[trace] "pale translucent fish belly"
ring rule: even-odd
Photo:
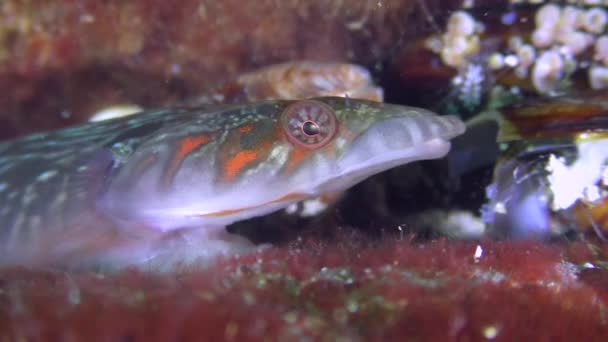
[[[423,109],[348,99],[330,97],[304,101],[275,101],[213,109],[177,107],[145,112],[136,116],[89,124],[53,132],[33,135],[0,144],[0,264],[77,264],[84,258],[96,259],[122,248],[117,264],[129,264],[137,257],[140,262],[156,252],[153,241],[171,241],[171,250],[179,250],[180,239],[173,239],[177,232],[194,231],[185,241],[210,257],[243,242],[226,235],[222,227],[236,221],[269,213],[301,200],[329,192],[343,190],[376,173],[410,161],[442,157],[449,151],[449,139],[464,132],[464,126],[460,120],[449,116],[441,117]]]

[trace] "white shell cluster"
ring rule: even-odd
[[[539,6],[534,17],[534,29],[529,37],[517,35],[509,37],[506,51],[497,51],[487,56],[486,61],[489,70],[511,69],[519,78],[528,78],[537,92],[548,95],[559,89],[560,85],[572,72],[583,69],[587,70],[589,86],[594,89],[608,88],[608,0],[570,0],[563,4],[540,0],[510,0],[512,4],[527,3]],[[446,31],[440,38],[431,38],[426,45],[440,55],[444,64],[463,71],[471,56],[479,52],[480,42],[483,26],[475,20],[470,13],[461,10],[453,13],[448,20]]]
[[[476,22],[472,15],[465,11],[455,11],[448,20],[446,32],[439,37],[432,37],[426,43],[427,47],[440,55],[443,63],[451,67],[458,68],[465,66],[467,61],[467,57],[476,54],[479,50],[479,34],[484,31],[480,23]]]
[[[608,22],[608,11],[599,5],[608,5],[608,1],[569,1],[569,4],[563,6],[553,3],[548,3],[539,7],[534,18],[535,28],[530,37],[530,42],[524,43],[522,37],[516,36],[510,40],[519,40],[521,44],[508,44],[516,59],[516,75],[523,78],[529,77],[535,89],[540,93],[550,93],[555,90],[566,75],[580,68],[587,68],[589,85],[594,89],[600,89],[608,86],[608,37],[605,33]],[[591,54],[591,59],[584,57]]]

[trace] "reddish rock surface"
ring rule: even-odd
[[[343,234],[337,244],[313,240],[224,261],[206,269],[163,275],[151,275],[133,271],[115,275],[71,274],[47,271],[17,270],[0,272],[0,336],[12,340],[61,340],[120,339],[143,341],[190,340],[292,340],[307,337],[326,340],[398,340],[469,341],[482,340],[599,341],[608,334],[608,323],[605,318],[608,302],[608,272],[605,268],[608,248],[596,243],[552,244],[529,242],[454,242],[439,240],[422,244],[391,238],[376,242]],[[478,245],[484,252],[474,257]]]

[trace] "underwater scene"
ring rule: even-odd
[[[604,341],[608,339],[608,1],[602,0],[284,0],[178,0],[2,0],[0,10],[0,340],[5,341],[276,341],[522,341]]]

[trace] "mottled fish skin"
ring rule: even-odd
[[[440,117],[423,109],[367,101],[331,97],[302,101],[273,101],[211,109],[175,107],[141,113],[136,116],[89,124],[48,133],[33,135],[0,144],[0,264],[37,263],[68,264],[81,257],[84,250],[97,248],[92,254],[110,253],[117,235],[124,244],[147,242],[139,255],[152,253],[147,238],[162,239],[173,232],[188,229],[214,232],[205,237],[212,240],[219,228],[236,221],[272,212],[297,201],[332,191],[342,190],[378,172],[415,160],[442,157],[449,149],[449,139],[465,131],[462,122],[451,116]],[[312,115],[321,134],[307,135],[293,128],[309,120],[307,115]],[[129,265],[129,252],[116,262]],[[198,250],[208,247],[204,237]],[[152,230],[156,235],[141,235]]]
[[[44,240],[55,234],[60,235],[71,228],[96,229],[101,226],[113,228],[113,223],[96,211],[97,196],[103,192],[104,185],[114,168],[120,165],[121,161],[129,155],[129,151],[145,141],[147,136],[165,127],[185,124],[195,116],[203,113],[188,109],[172,108],[148,112],[144,115],[128,119],[120,119],[79,126],[47,133],[34,134],[0,144],[0,264],[28,263],[28,256],[40,254],[36,249],[45,249]]]

